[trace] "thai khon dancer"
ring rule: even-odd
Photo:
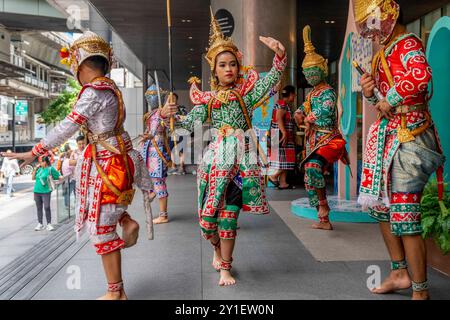
[[[432,121],[428,106],[429,99],[428,86],[432,76],[421,39],[414,34],[407,32],[403,24],[399,5],[394,0],[355,0],[354,5],[355,20],[361,36],[371,39],[382,47],[372,61],[372,74],[364,74],[361,78],[362,91],[367,100],[379,111],[380,118],[370,127],[364,152],[359,201],[364,207],[368,207],[370,215],[380,222],[380,228],[391,259],[391,273],[379,288],[372,289],[374,293],[385,293],[413,287],[413,299],[429,299],[428,291],[425,244],[421,236],[422,230],[420,204],[422,191],[431,174],[438,170],[438,181],[442,176],[442,165],[444,161],[436,129]]]
[[[25,160],[24,164],[30,163],[37,157],[42,155],[70,138],[81,129],[86,134],[89,143],[78,159],[75,170],[76,184],[76,214],[75,229],[78,237],[83,230],[87,230],[97,254],[101,256],[108,285],[106,294],[98,299],[127,299],[124,289],[121,268],[121,249],[133,246],[138,238],[139,224],[127,213],[127,207],[132,201],[135,191],[133,184],[144,190],[145,208],[150,208],[148,193],[152,188],[151,181],[140,153],[132,148],[132,142],[128,134],[124,129],[125,109],[121,93],[114,81],[106,77],[110,70],[112,59],[112,50],[108,43],[93,32],[88,31],[74,41],[70,48],[61,49],[62,62],[68,64],[73,74],[82,86],[81,91],[71,113],[29,152],[13,154],[9,157]],[[122,227],[122,238],[117,232],[117,223]]]
[[[311,41],[311,31],[309,26],[304,26],[303,33],[305,58],[302,63],[303,73],[307,81],[314,88],[307,96],[305,101],[294,114],[295,119],[298,125],[303,125],[305,129],[305,145],[304,156],[301,164],[305,171],[304,181],[309,200],[310,206],[317,209],[319,221],[311,226],[316,229],[329,230],[333,229],[329,219],[330,209],[327,198],[326,187],[326,181],[324,173],[328,166],[341,159],[345,164],[349,163],[345,147],[346,142],[339,131],[337,111],[337,96],[335,90],[325,81],[328,74],[328,61],[317,53]]]
[[[260,165],[255,150],[258,146],[254,132],[243,134],[252,128],[251,120],[255,105],[279,82],[287,61],[284,46],[274,38],[260,37],[260,40],[274,52],[273,66],[266,76],[260,79],[258,73],[253,69],[247,69],[243,73],[242,55],[231,39],[223,35],[217,21],[211,13],[211,28],[209,46],[206,57],[211,69],[211,91],[203,92],[199,89],[195,80],[191,81],[190,97],[195,106],[185,119],[177,123],[181,127],[193,132],[196,122],[210,122],[213,129],[212,139],[198,169],[198,217],[203,237],[213,245],[214,253],[212,265],[220,274],[219,286],[234,285],[235,280],[230,271],[232,266],[232,256],[236,237],[237,221],[240,210],[255,214],[269,214],[269,209],[264,189],[264,179],[261,174]],[[172,114],[176,108],[176,104],[166,104],[163,115]]]

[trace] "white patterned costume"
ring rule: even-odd
[[[33,154],[37,156],[45,153],[49,150],[60,145],[74,135],[83,126],[88,132],[89,143],[83,152],[83,156],[79,157],[75,171],[76,183],[76,221],[75,230],[78,234],[87,227],[92,241],[98,254],[106,254],[123,248],[125,244],[116,231],[117,224],[126,213],[127,205],[131,203],[134,193],[133,184],[146,191],[151,190],[152,185],[147,173],[143,160],[139,152],[133,149],[129,135],[123,128],[125,117],[125,111],[120,91],[112,80],[105,77],[93,79],[90,83],[84,85],[75,104],[71,113],[42,140],[33,149]],[[73,43],[71,50],[71,55],[77,58],[75,69],[72,62],[72,71],[76,76],[78,67],[83,61],[83,56],[102,55],[97,52],[84,50],[83,45],[91,45],[93,41],[98,50],[99,44],[104,46],[104,41],[96,35],[90,32]]]

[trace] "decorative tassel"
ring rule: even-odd
[[[66,65],[70,65],[70,53],[68,48],[67,47],[63,47],[62,49],[61,47],[59,54],[61,58],[60,63]]]
[[[68,58],[70,56],[69,49],[66,47],[62,47],[59,53],[61,58]]]
[[[69,60],[66,58],[64,58],[60,60],[60,63],[64,65],[69,65]]]
[[[401,128],[398,128],[397,135],[398,135],[398,139],[400,143],[404,143],[409,142],[415,140],[415,137],[407,127],[406,122],[406,114],[402,113],[401,116]]]
[[[389,197],[383,197],[383,204],[387,207],[389,208],[390,206],[390,201]]]
[[[148,240],[153,240],[154,238],[153,218],[152,213],[151,203],[154,199],[150,197],[148,192],[143,190],[142,193],[143,193],[144,203],[144,211],[146,219],[146,224],[147,234]]]
[[[380,202],[377,196],[364,195],[360,194],[357,201],[363,208],[365,211],[368,207],[372,207],[380,204]]]
[[[194,77],[189,78],[188,83],[192,85],[192,84],[196,83],[197,84],[201,84],[201,80],[197,77],[193,76]]]

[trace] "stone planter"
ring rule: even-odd
[[[450,277],[450,254],[444,255],[443,254],[431,238],[429,238],[425,240],[427,252],[427,259],[428,265],[436,269]]]

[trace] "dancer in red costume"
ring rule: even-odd
[[[391,258],[391,273],[379,288],[372,289],[374,293],[385,293],[413,287],[413,299],[429,299],[426,266],[426,254],[424,241],[421,236],[422,231],[420,206],[421,194],[429,178],[445,161],[440,149],[438,137],[428,107],[428,84],[432,76],[421,40],[415,35],[407,32],[405,26],[399,21],[400,7],[394,0],[354,0],[355,20],[362,36],[373,40],[383,46],[375,56],[372,65],[372,75],[366,74],[361,77],[361,84],[364,96],[379,112],[381,116],[370,128],[364,153],[359,202],[364,207],[369,207],[369,214],[380,222],[380,227]],[[379,88],[381,95],[375,96],[374,88]]]

